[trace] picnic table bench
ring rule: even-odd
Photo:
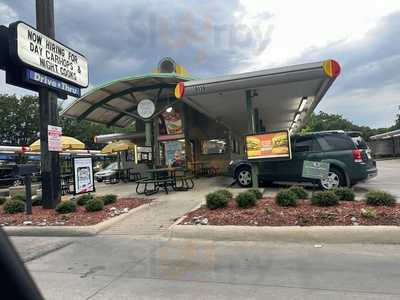
[[[175,191],[186,191],[193,188],[194,186],[193,176],[185,174],[185,170],[181,168],[160,168],[158,169],[151,169],[147,171],[151,174],[150,178],[145,178],[137,180],[136,193],[139,194],[152,195],[158,192],[162,188],[168,195],[168,188],[171,187]],[[183,174],[176,174],[181,173]]]

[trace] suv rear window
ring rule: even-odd
[[[297,137],[295,141],[294,153],[295,152],[302,152],[319,151],[321,150],[319,146],[316,142],[312,137]]]
[[[370,148],[368,146],[361,136],[353,136],[355,137],[351,137],[353,141],[356,145],[357,148],[360,149],[366,149]]]
[[[355,144],[351,138],[349,136],[345,135],[328,135],[321,137],[318,139],[321,145],[325,151],[342,150],[351,150],[356,149]]]

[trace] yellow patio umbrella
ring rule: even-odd
[[[122,140],[114,142],[113,142],[105,146],[101,151],[102,154],[108,154],[125,151],[132,150],[134,150],[136,145],[133,143],[127,140]]]
[[[84,150],[85,148],[85,144],[77,139],[67,136],[61,136],[62,149],[63,151],[68,150]],[[35,142],[30,145],[31,151],[35,152],[39,152],[40,150],[40,140],[36,140]]]

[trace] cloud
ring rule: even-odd
[[[126,0],[106,1],[70,1],[55,1],[56,34],[57,39],[86,55],[89,60],[91,84],[95,84],[127,75],[148,72],[155,68],[162,57],[169,56],[173,57],[180,63],[197,75],[201,76],[227,73],[233,68],[246,61],[254,52],[267,47],[270,30],[251,27],[241,22],[235,15],[244,10],[238,1],[220,2],[203,2],[194,0],[182,2],[160,1],[130,1]],[[6,1],[9,8],[18,12],[21,19],[33,20],[34,7],[26,8],[24,1]],[[264,18],[269,17],[263,13]]]
[[[162,57],[171,56],[196,76],[207,77],[259,69],[275,66],[309,62],[333,58],[340,62],[343,71],[317,109],[340,114],[362,125],[379,126],[391,125],[399,102],[400,73],[397,69],[400,64],[400,13],[392,12],[399,7],[398,1],[387,1],[387,5],[376,6],[339,1],[329,10],[332,15],[340,15],[340,22],[325,22],[325,4],[315,1],[307,5],[291,1],[266,1],[262,4],[258,1],[169,1],[119,0],[109,1],[70,0],[55,2],[56,38],[62,42],[85,55],[89,59],[90,85],[94,86],[124,76],[151,72]],[[19,19],[35,26],[35,8],[34,1],[3,0],[0,6],[0,23],[5,24]],[[0,91],[26,92],[9,86],[4,86],[0,71]],[[356,15],[353,8],[359,8]]]
[[[400,44],[398,40],[400,33],[400,11],[382,18],[375,27],[362,38],[355,40],[343,40],[331,43],[325,47],[306,49],[299,57],[292,59],[289,63],[300,63],[323,60],[330,58],[336,59],[342,65],[342,72],[317,109],[332,112],[338,112],[359,124],[377,127],[393,125],[397,107],[400,103],[400,73],[397,69],[400,65]]]

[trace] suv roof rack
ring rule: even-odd
[[[300,133],[300,135],[306,135],[323,134],[345,134],[351,136],[357,135],[361,135],[363,134],[359,131],[355,131],[335,130],[327,130],[325,131],[318,131],[312,132]]]

